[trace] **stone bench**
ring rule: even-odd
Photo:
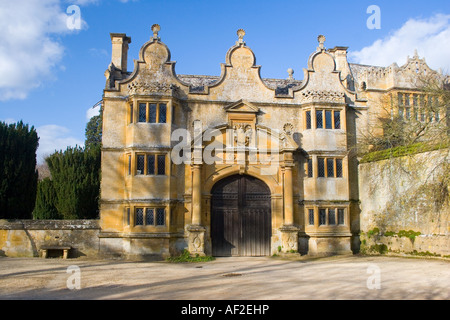
[[[51,250],[58,250],[63,252],[63,259],[67,259],[69,251],[72,248],[69,246],[42,246],[40,249],[42,258],[47,258],[48,256],[48,251]]]

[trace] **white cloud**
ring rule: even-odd
[[[46,81],[53,78],[53,74],[60,63],[65,51],[64,46],[55,38],[62,34],[78,32],[69,28],[67,22],[70,15],[66,13],[67,6],[59,0],[17,0],[13,1],[0,1],[0,30],[2,30],[2,41],[0,41],[0,100],[19,99],[25,99],[30,91],[40,86]],[[81,26],[85,27],[86,23],[82,21]]]
[[[43,163],[46,156],[52,155],[55,151],[66,150],[68,146],[72,147],[79,146],[84,146],[84,142],[78,139],[71,136],[70,130],[64,127],[57,125],[46,125],[36,128],[39,138],[39,146],[37,152],[37,163]]]
[[[416,49],[421,58],[425,57],[428,65],[433,69],[437,70],[441,67],[445,73],[450,71],[450,59],[448,58],[450,50],[450,15],[437,14],[427,19],[410,19],[399,29],[392,32],[386,38],[377,40],[373,44],[358,51],[349,53],[349,59],[357,63],[382,66],[388,66],[395,62],[400,66],[406,63],[408,56],[413,56]]]
[[[100,110],[100,106],[97,106],[93,108],[89,108],[86,112],[86,120],[88,121],[94,116],[100,115],[99,114]]]

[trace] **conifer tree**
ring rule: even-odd
[[[39,140],[36,130],[20,121],[16,124],[7,124],[4,122],[0,122],[0,219],[26,219],[30,218],[35,205],[36,192],[38,175],[36,168],[36,152]]]
[[[55,190],[53,186],[53,182],[50,178],[46,178],[38,182],[36,201],[36,205],[33,214],[33,219],[61,219],[62,217],[58,212],[55,205],[56,198],[56,194]]]

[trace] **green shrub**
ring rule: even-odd
[[[189,251],[185,249],[184,249],[181,255],[180,256],[167,258],[166,261],[171,262],[179,263],[183,263],[187,262],[189,263],[202,262],[206,262],[215,260],[215,258],[211,256],[200,256],[197,254],[196,256],[192,257]]]

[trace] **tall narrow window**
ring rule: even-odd
[[[306,129],[311,129],[311,111],[306,111]]]
[[[142,208],[136,208],[136,212],[135,225],[144,225],[144,209]]]
[[[410,95],[408,94],[403,95],[405,96],[405,106],[408,107],[410,106]]]
[[[325,113],[325,125],[326,129],[333,129],[332,118],[332,111],[326,110]]]
[[[326,225],[326,209],[319,209],[319,225]]]
[[[156,225],[159,226],[164,226],[165,224],[165,209],[163,208],[157,208],[156,211]]]
[[[152,208],[146,208],[146,225],[154,225],[154,209]]]
[[[340,225],[344,225],[345,223],[344,209],[338,209],[338,224]]]
[[[336,177],[338,178],[342,178],[343,176],[343,163],[342,159],[336,159]]]
[[[308,178],[312,178],[313,176],[313,168],[312,159],[308,159],[307,164],[307,166]]]
[[[332,178],[334,177],[334,159],[332,158],[328,158],[326,159],[327,161],[327,177]]]
[[[167,105],[162,103],[160,104],[159,105],[159,123],[166,123],[167,113]]]
[[[147,158],[147,174],[150,175],[154,175],[155,173],[155,155],[148,155]]]
[[[157,164],[157,174],[160,175],[165,175],[165,163],[166,159],[165,155],[158,155],[157,158],[158,163]]]
[[[145,103],[141,103],[140,105],[139,103],[139,115],[138,122],[146,122],[146,105]]]
[[[323,127],[323,112],[322,110],[318,110],[317,112],[316,110],[316,128],[318,129],[322,129]]]
[[[317,159],[318,161],[318,177],[325,177],[325,163],[324,165],[325,159],[323,158],[319,158]]]
[[[404,104],[403,95],[402,93],[398,93],[398,106],[403,106]]]
[[[145,166],[145,156],[143,155],[138,155],[136,159],[136,174],[138,175],[142,175],[144,174]]]
[[[341,129],[341,124],[340,111],[334,111],[334,128],[337,129]]]
[[[308,210],[309,225],[314,225],[314,209],[308,209]]]
[[[172,105],[171,116],[172,125],[173,124],[175,124],[175,112],[176,108],[175,105]]]
[[[417,94],[413,94],[413,106],[416,107],[418,106],[418,96]]]
[[[130,225],[130,209],[128,206],[126,209],[126,225],[130,226],[128,225]]]
[[[149,123],[156,123],[157,117],[157,108],[156,110],[157,105],[155,104],[149,104]]]
[[[128,157],[128,175],[131,175],[131,172],[132,158],[130,154]]]
[[[328,212],[328,224],[330,225],[334,225],[336,224],[336,220],[335,209],[329,209]]]
[[[133,123],[133,111],[134,113],[133,109],[133,106],[134,105],[130,104],[130,113],[129,117],[130,123]]]

